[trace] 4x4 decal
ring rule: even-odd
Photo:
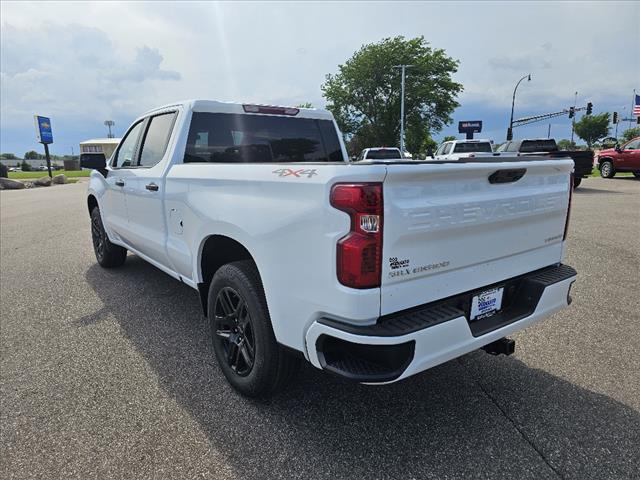
[[[297,177],[306,176],[308,179],[318,174],[316,169],[301,169],[295,170],[286,168],[288,169],[281,169],[275,170],[271,173],[278,174],[279,177],[283,177],[292,176]]]

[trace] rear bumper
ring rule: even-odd
[[[571,301],[569,294],[571,286],[576,277],[576,271],[567,265],[557,265],[511,279],[477,290],[380,318],[376,324],[365,326],[354,326],[328,319],[321,319],[312,324],[306,333],[306,344],[308,357],[314,366],[356,381],[367,383],[387,383],[399,380],[465,354],[535,323],[566,307]],[[480,291],[495,286],[504,286],[504,301],[502,311],[490,317],[474,322],[468,321],[471,298]]]

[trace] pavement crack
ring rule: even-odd
[[[506,411],[489,392],[478,379],[474,379],[474,381],[485,395],[495,406],[502,414],[513,426],[527,444],[531,446],[548,467],[553,471],[558,478],[562,479],[564,478],[561,474],[550,462],[544,454],[526,434],[520,427],[515,420],[510,417]]]

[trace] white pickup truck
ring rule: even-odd
[[[443,142],[436,151],[433,158],[436,160],[458,160],[463,158],[467,158],[479,156],[490,156],[492,155],[499,156],[499,154],[493,154],[493,150],[492,143],[488,140],[478,140],[455,140]]]
[[[388,161],[350,162],[338,128],[328,111],[195,100],[168,105],[146,113],[134,122],[107,163],[95,164],[86,196],[97,263],[108,268],[124,264],[128,250],[198,291],[210,325],[215,355],[227,380],[245,396],[266,396],[285,383],[303,357],[316,367],[362,383],[386,383],[400,380],[482,347],[491,353],[512,353],[514,344],[505,337],[568,306],[576,271],[563,263],[571,197],[572,160],[517,157],[470,159],[451,162]]]

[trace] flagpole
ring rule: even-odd
[[[633,89],[633,96],[632,100],[630,113],[628,121],[628,127],[629,129],[632,128],[633,110],[634,110],[636,95],[636,91],[637,90]]]

